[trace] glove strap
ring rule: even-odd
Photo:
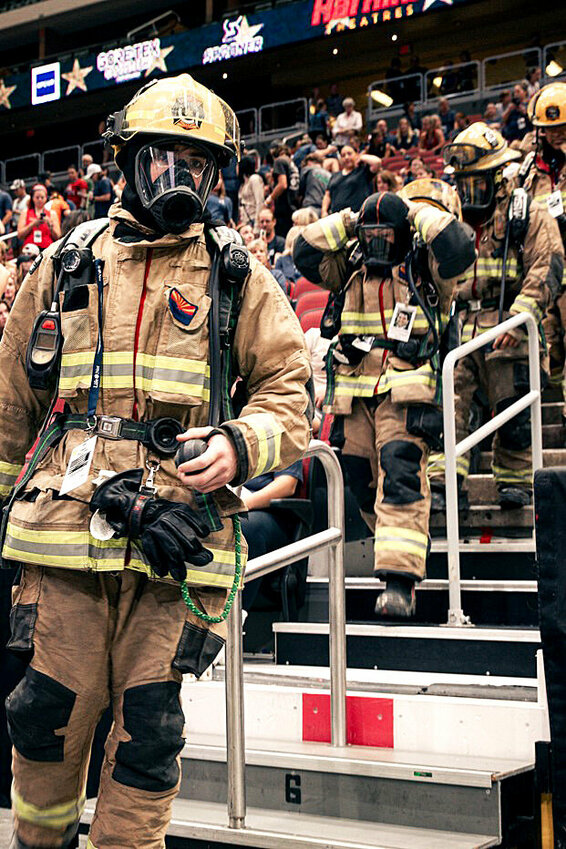
[[[144,509],[148,501],[154,497],[153,494],[147,494],[140,491],[137,495],[129,515],[129,535],[133,538],[138,540],[141,536],[141,528]]]

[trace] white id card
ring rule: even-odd
[[[63,495],[81,486],[88,478],[97,440],[97,436],[93,436],[74,448],[71,454],[59,494]]]
[[[564,211],[564,209],[561,191],[558,189],[553,191],[547,199],[547,206],[549,214],[554,218],[556,218],[562,215]]]
[[[388,338],[406,343],[410,337],[417,310],[415,306],[397,303],[395,306],[388,332]]]

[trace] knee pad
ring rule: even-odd
[[[183,731],[184,717],[179,698],[180,685],[172,680],[136,686],[125,691],[123,699],[123,721],[125,732],[131,736],[130,742],[120,742],[116,752],[116,763],[112,775],[114,780],[129,787],[152,792],[163,792],[173,789],[178,782],[180,771],[177,758],[184,745]]]
[[[359,509],[363,512],[373,515],[376,491],[374,487],[371,487],[373,476],[370,462],[365,458],[352,455],[345,455],[343,454],[341,458],[346,477],[347,483],[357,502]]]
[[[382,447],[380,454],[380,462],[383,473],[383,502],[391,504],[404,504],[413,503],[424,498],[421,492],[421,471],[422,450],[415,443],[403,440],[393,440]]]
[[[64,758],[64,750],[65,736],[54,732],[67,726],[76,700],[76,694],[71,690],[52,678],[28,666],[25,676],[6,700],[6,709],[10,738],[16,750],[28,760],[39,762],[62,762]]]
[[[520,451],[528,449],[531,445],[531,423],[530,410],[528,407],[499,428],[499,443],[502,448],[514,451]],[[520,395],[515,397],[506,399],[496,404],[495,412],[498,414],[506,409],[519,399]]]

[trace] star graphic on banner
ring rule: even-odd
[[[160,48],[159,56],[154,58],[150,66],[146,70],[144,76],[147,77],[155,70],[160,70],[164,72],[168,71],[165,60],[168,55],[173,51],[174,45],[164,48]]]
[[[257,25],[250,26],[245,15],[243,14],[238,33],[235,39],[236,43],[242,43],[250,40],[254,38],[264,26],[263,22]]]
[[[8,109],[11,109],[11,105],[9,99],[17,87],[18,86],[5,86],[3,79],[0,79],[0,106],[3,106]]]
[[[66,96],[70,94],[76,88],[86,92],[87,90],[87,86],[85,80],[86,76],[93,70],[93,66],[82,68],[80,66],[79,60],[75,58],[73,65],[72,71],[61,74],[62,78],[68,82]]]
[[[422,12],[424,12],[428,10],[437,0],[425,0],[422,10]],[[445,4],[450,6],[453,4],[453,0],[439,0],[439,2],[445,3]]]

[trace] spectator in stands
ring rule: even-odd
[[[260,236],[267,244],[268,250],[268,256],[271,264],[274,264],[276,255],[283,252],[285,248],[285,242],[283,237],[276,234],[276,220],[273,212],[269,207],[265,207],[260,210],[258,223]]]
[[[247,247],[251,254],[256,257],[257,260],[268,269],[286,294],[287,294],[286,278],[282,272],[273,268],[268,255],[268,246],[264,239],[258,238],[251,241]]]
[[[341,170],[332,176],[322,202],[321,217],[349,207],[353,212],[357,212],[365,199],[372,191],[373,176],[377,173],[382,161],[377,157],[366,154],[359,154],[349,145],[345,145],[341,151]]]
[[[81,166],[80,176],[87,176],[88,169],[94,162],[93,156],[87,153],[82,155],[81,162]]]
[[[113,202],[113,195],[112,184],[108,177],[104,176],[102,167],[95,163],[88,165],[87,176],[93,181],[93,214],[95,219],[107,217],[109,209]]]
[[[237,229],[241,236],[245,245],[247,246],[254,240],[255,236],[253,227],[248,223],[244,223],[239,225]]]
[[[119,201],[121,200],[122,193],[126,184],[126,181],[124,175],[120,173],[119,177],[114,186],[113,187],[114,198]]]
[[[338,91],[338,85],[334,82],[330,87],[328,96],[326,99],[326,104],[329,115],[335,117],[341,112],[343,99],[342,98]]]
[[[310,135],[305,133],[301,137],[297,142],[295,151],[292,157],[294,164],[300,169],[302,163],[306,155],[316,150],[316,148],[311,139]]]
[[[378,172],[376,178],[376,191],[381,192],[391,191],[392,192],[397,192],[398,190],[396,176],[395,174],[388,170],[383,169]]]
[[[406,103],[405,103],[403,108],[404,110],[405,116],[409,122],[410,126],[415,130],[421,130],[421,120],[419,116],[416,111],[415,103],[411,101]]]
[[[394,151],[393,147],[387,138],[382,129],[376,126],[368,137],[368,142],[364,150],[365,153],[377,156],[383,159],[393,155]]]
[[[297,195],[299,187],[300,175],[297,167],[290,157],[290,149],[280,141],[277,140],[271,143],[269,152],[273,161],[272,182],[272,190],[265,200],[266,205],[273,208],[276,221],[276,233],[284,238],[292,223],[292,213],[297,205]]]
[[[386,89],[387,93],[393,100],[393,104],[399,104],[404,102],[408,99],[406,93],[406,82],[402,77],[401,61],[399,57],[393,57],[390,64],[385,73],[385,78],[387,82]]]
[[[20,286],[23,280],[29,271],[33,263],[40,252],[38,247],[33,244],[29,244],[24,247],[21,254],[16,261],[17,275],[17,281]]]
[[[50,171],[45,171],[38,174],[38,182],[44,185],[47,191],[48,197],[49,199],[53,192],[57,190],[53,183],[51,178],[52,176]]]
[[[295,282],[298,280],[301,274],[294,264],[292,254],[295,241],[302,231],[310,224],[319,219],[319,215],[310,207],[298,210],[293,213],[293,225],[286,236],[284,252],[278,256],[273,267],[282,273],[286,281]]]
[[[321,98],[316,101],[313,112],[309,115],[309,135],[313,142],[315,141],[317,135],[322,135],[326,138],[328,138],[329,115],[326,102]]]
[[[532,68],[527,72],[524,84],[526,88],[527,99],[530,100],[530,98],[540,90],[541,84],[542,70],[540,66],[537,66]]]
[[[69,205],[58,191],[58,190],[53,187],[53,189],[45,208],[56,215],[61,228],[62,224],[63,218],[71,214],[71,210]]]
[[[412,127],[407,117],[400,117],[398,124],[397,129],[393,138],[393,146],[398,151],[408,150],[418,144],[418,134]]]
[[[1,339],[5,328],[10,311],[9,305],[4,301],[0,300],[0,339]]]
[[[339,148],[347,144],[351,144],[353,136],[360,133],[363,125],[363,121],[361,113],[355,110],[355,102],[352,97],[348,97],[343,100],[343,105],[344,111],[338,115],[332,129],[332,133],[335,143]]]
[[[454,128],[455,118],[455,113],[450,107],[448,100],[445,98],[440,98],[438,105],[438,115],[440,119],[441,129],[446,139]]]
[[[323,413],[322,409],[327,387],[326,368],[326,362],[325,360],[331,340],[323,338],[319,326],[318,328],[312,327],[305,332],[305,339],[308,352],[310,356],[313,375],[315,398],[315,413],[312,424],[313,430],[315,437],[319,432]]]
[[[12,209],[13,205],[12,199],[8,192],[0,189],[0,221],[3,227],[2,233],[7,232],[10,228],[10,224],[13,213]]]
[[[86,181],[79,176],[76,165],[70,165],[67,170],[69,180],[64,193],[68,202],[73,204],[75,209],[79,209],[86,208],[87,197],[88,193],[88,185]]]
[[[484,111],[483,120],[486,125],[490,127],[498,130],[500,126],[500,122],[498,118],[496,104],[490,101],[486,106]]]
[[[18,226],[18,237],[25,245],[30,243],[37,245],[42,251],[60,237],[61,230],[56,213],[44,209],[47,202],[47,189],[41,184],[36,184],[32,190],[29,205],[25,215],[21,214]]]
[[[467,49],[463,49],[459,55],[460,66],[457,73],[458,82],[457,89],[460,92],[472,91],[477,88],[477,73],[475,64],[472,62],[470,53]]]
[[[508,143],[521,140],[532,128],[527,116],[527,95],[522,85],[518,84],[513,87],[512,101],[503,114],[501,122],[501,133]]]
[[[400,173],[404,178],[404,183],[406,184],[420,178],[428,176],[422,158],[419,156],[414,156],[411,160],[407,168],[401,169]]]
[[[8,250],[5,240],[0,243],[0,297],[1,297],[10,274],[10,270],[7,266],[7,258]]]
[[[221,173],[219,173],[218,181],[211,191],[206,204],[206,208],[213,220],[221,222],[226,226],[233,226],[233,212],[232,201],[226,194]]]
[[[240,180],[239,197],[239,208],[238,219],[241,224],[249,224],[253,230],[255,224],[259,217],[259,212],[264,205],[265,201],[265,184],[262,177],[256,171],[256,162],[254,157],[249,155],[244,155],[240,161],[238,168]]]
[[[299,187],[299,200],[302,208],[310,208],[316,211],[318,217],[321,212],[322,202],[330,180],[330,173],[322,167],[319,154],[311,153],[305,159],[301,171],[301,175]]]
[[[239,204],[238,193],[239,193],[240,181],[238,173],[237,160],[235,156],[230,160],[230,164],[221,170],[225,192],[232,204],[232,210],[237,212]]]
[[[457,112],[455,118],[455,125],[453,130],[450,136],[450,140],[453,140],[461,131],[465,129],[470,125],[470,121],[468,117],[462,112]]]
[[[26,211],[29,204],[30,197],[27,192],[25,183],[23,179],[15,179],[9,188],[14,192],[15,196],[12,202],[12,209],[11,230],[17,230],[19,220],[21,213]]]
[[[13,269],[8,277],[1,300],[7,305],[9,310],[11,310],[18,291],[17,280],[17,272]]]
[[[424,98],[421,89],[421,83],[420,76],[424,77],[427,71],[427,67],[421,66],[419,57],[415,54],[412,58],[408,69],[405,73],[406,80],[405,85],[405,99],[413,101],[420,101]]]
[[[445,143],[445,138],[441,128],[440,119],[438,115],[433,115],[429,116],[425,116],[422,121],[422,130],[419,137],[419,142],[418,146],[420,151],[429,151],[435,154],[439,154]]]
[[[506,89],[500,93],[499,100],[496,104],[496,109],[498,120],[501,121],[504,113],[511,104],[512,100],[512,96],[511,91]]]

